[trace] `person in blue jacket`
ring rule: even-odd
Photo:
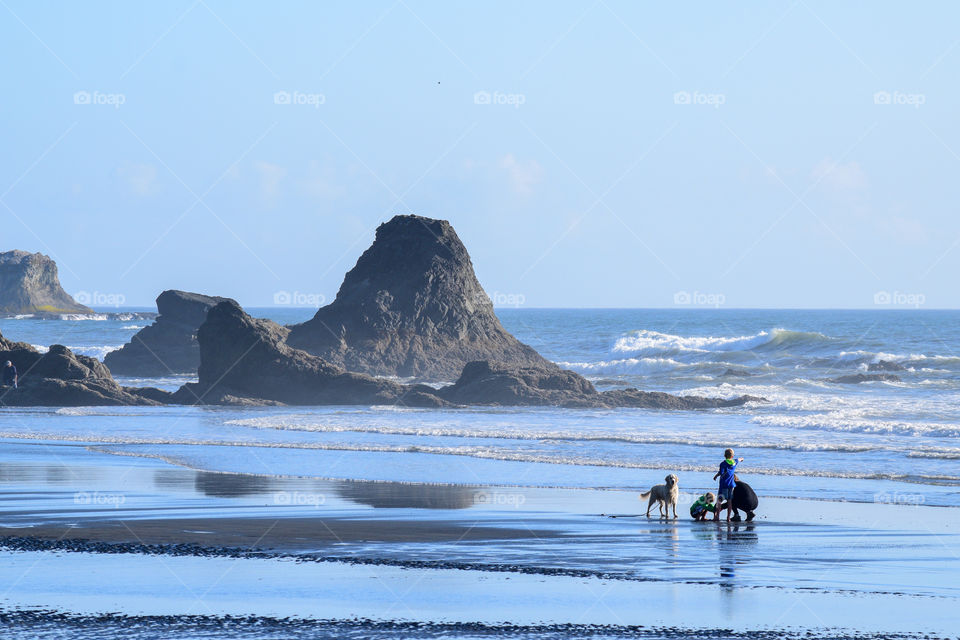
[[[719,477],[718,500],[718,505],[726,501],[727,522],[731,521],[733,493],[736,485],[735,473],[735,469],[738,463],[743,461],[744,458],[734,459],[734,450],[729,448],[724,451],[724,460],[720,463],[718,473],[712,478],[716,481]],[[715,513],[714,520],[718,520],[721,510],[717,509]]]

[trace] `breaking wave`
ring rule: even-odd
[[[818,344],[831,341],[830,337],[818,332],[795,331],[779,328],[775,328],[768,331],[761,331],[753,335],[730,337],[700,336],[683,336],[648,330],[640,330],[618,339],[610,350],[617,354],[641,354],[694,353],[732,351],[746,351],[763,348],[782,347],[791,345]]]

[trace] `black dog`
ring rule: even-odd
[[[753,520],[755,516],[754,512],[758,506],[758,497],[751,487],[746,483],[738,479],[734,488],[732,501],[734,514],[732,520],[735,521],[740,521],[739,509],[746,512],[748,522]],[[718,505],[717,510],[719,512],[727,508],[725,503]]]

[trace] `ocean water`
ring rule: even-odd
[[[724,448],[732,445],[745,460],[739,472],[760,494],[832,500],[893,502],[937,506],[960,506],[960,311],[582,310],[497,309],[505,328],[548,358],[585,375],[602,390],[631,386],[674,393],[729,397],[744,394],[764,397],[767,402],[711,411],[593,410],[542,408],[480,408],[436,410],[377,407],[259,408],[123,408],[3,409],[0,413],[0,437],[9,442],[36,442],[90,448],[115,456],[153,458],[196,470],[340,479],[587,488],[642,488],[669,472],[677,472],[686,491],[706,489]],[[0,331],[7,338],[45,346],[56,342],[100,359],[151,321],[143,309],[106,310],[97,320],[16,318],[0,319]],[[831,378],[865,372],[881,360],[898,363],[900,382],[836,383]],[[253,314],[287,324],[309,318],[307,309],[252,309]],[[124,383],[175,388],[192,377],[178,376],[162,379],[120,379]]]

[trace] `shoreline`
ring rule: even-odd
[[[356,618],[350,620],[286,618],[234,615],[217,616],[193,614],[188,616],[172,615],[133,616],[113,614],[91,616],[42,611],[4,611],[0,608],[0,621],[9,629],[47,629],[54,624],[83,633],[98,628],[120,631],[132,627],[141,632],[223,633],[224,628],[229,628],[239,638],[324,638],[338,639],[358,634],[379,634],[365,637],[414,638],[485,637],[540,638],[548,640],[555,638],[641,638],[647,640],[715,640],[719,637],[741,640],[808,640],[811,636],[810,630],[785,628],[738,630],[733,628],[707,629],[694,627],[572,623],[522,624],[474,622],[429,622]],[[832,640],[905,640],[922,637],[926,640],[936,640],[949,637],[934,634],[842,631],[831,629],[828,637]],[[273,633],[291,634],[281,636]]]

